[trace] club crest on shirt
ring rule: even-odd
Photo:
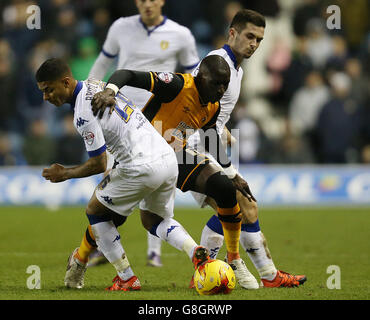
[[[165,72],[161,72],[157,74],[159,79],[164,82],[166,83],[170,83],[173,79],[173,75],[174,74]]]
[[[92,145],[94,141],[95,136],[94,135],[92,132],[84,131],[82,134],[83,139],[85,140],[88,145]]]
[[[165,40],[163,40],[160,42],[160,46],[162,50],[166,50],[169,46],[169,42]]]

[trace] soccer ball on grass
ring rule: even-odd
[[[206,263],[202,265],[197,268],[194,274],[194,285],[197,291],[201,295],[210,295],[222,293],[223,294],[228,294],[235,288],[236,282],[235,274],[230,265],[223,261],[216,259]]]

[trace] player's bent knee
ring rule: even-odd
[[[235,206],[237,201],[236,198],[236,190],[234,185],[231,180],[224,175],[218,172],[208,178],[206,185],[206,190],[205,194],[210,197],[214,199],[219,207],[223,208],[227,208]]]
[[[153,227],[153,226],[157,225],[162,222],[163,218],[162,218],[156,214],[153,213],[149,211],[144,210],[140,210],[141,221],[143,226],[147,231],[151,231]]]

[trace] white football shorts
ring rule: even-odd
[[[131,215],[136,206],[139,204],[140,209],[147,210],[156,214],[163,218],[173,217],[174,204],[176,189],[176,185],[178,174],[178,168],[175,154],[171,152],[160,157],[154,161],[146,164],[136,166],[121,168],[119,166],[111,171],[96,188],[95,193],[98,200],[105,206],[111,210],[123,216],[127,216]]]

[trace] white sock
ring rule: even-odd
[[[106,222],[101,222],[91,225],[92,231],[99,249],[104,255],[107,259],[115,268],[119,277],[123,280],[127,280],[133,276],[134,274],[130,266],[124,250],[121,244],[120,239],[120,235],[112,221],[104,221]]]
[[[276,277],[277,270],[273,262],[271,257],[264,244],[265,239],[261,231],[256,232],[252,232],[242,231],[240,237],[240,242],[242,246],[247,253],[253,263],[259,274],[261,278],[268,280],[272,280]]]
[[[196,243],[182,226],[179,222],[171,218],[166,218],[158,225],[156,229],[156,233],[158,237],[167,242],[172,246],[181,251],[185,251],[191,260],[194,249],[197,245]]]
[[[212,259],[216,259],[219,251],[221,248],[223,244],[224,238],[224,236],[210,229],[206,224],[202,232],[200,244],[208,249],[210,253],[210,258]]]
[[[92,231],[99,249],[104,255],[110,263],[112,263],[122,258],[124,251],[120,241],[120,236],[113,222],[111,221],[105,221],[97,223],[91,225]]]
[[[116,270],[119,277],[123,280],[127,280],[131,278],[134,274],[131,268],[128,260],[125,254],[120,258],[120,259],[112,263]]]
[[[149,257],[152,252],[159,256],[161,255],[161,250],[162,240],[159,238],[153,235],[149,232],[147,233],[148,237],[148,240],[147,245],[148,243],[147,254]]]

